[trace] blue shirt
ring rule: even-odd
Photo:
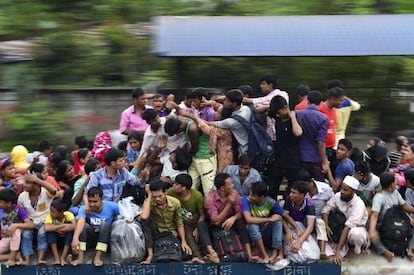
[[[341,179],[343,180],[347,175],[352,176],[355,174],[355,165],[353,161],[349,159],[345,159],[338,164],[336,169],[335,170],[335,179]]]
[[[321,162],[322,160],[319,154],[317,146],[317,141],[325,141],[327,128],[327,116],[323,114],[319,111],[318,107],[314,105],[307,105],[309,106],[305,109],[297,112],[297,118],[298,122],[302,128],[303,132],[302,136],[299,138],[299,142],[300,160],[307,162]]]
[[[99,232],[100,226],[105,222],[112,224],[113,221],[115,216],[119,215],[119,208],[118,204],[113,202],[107,201],[102,201],[103,205],[101,213],[93,212],[90,215],[85,213],[84,206],[81,206],[79,211],[78,214],[77,218],[85,218],[86,222],[91,225],[95,232]]]
[[[100,187],[103,192],[103,199],[105,200],[117,202],[120,198],[123,190],[123,186],[127,183],[131,185],[138,185],[139,183],[138,178],[132,174],[125,168],[122,169],[121,172],[118,170],[114,179],[110,179],[107,174],[105,167],[95,172],[90,174],[90,180],[87,186],[86,193],[90,188],[95,187]]]
[[[279,203],[272,198],[268,196],[266,196],[264,202],[260,205],[255,204],[250,202],[248,197],[243,197],[241,202],[242,204],[242,211],[245,212],[250,212],[253,217],[269,217],[274,214],[278,214],[278,215],[282,216],[284,211],[279,204]]]
[[[232,179],[233,185],[234,185],[234,189],[243,197],[244,196],[248,196],[250,191],[250,187],[253,183],[262,181],[262,179],[260,174],[256,169],[252,168],[251,168],[248,175],[243,183],[243,185],[240,181],[239,166],[237,165],[230,165],[225,168],[224,167],[223,173],[225,173],[229,174]]]

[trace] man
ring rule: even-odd
[[[86,192],[90,189],[94,187],[100,187],[103,191],[103,199],[109,201],[118,202],[122,194],[123,190],[125,184],[136,185],[140,184],[138,178],[129,172],[125,167],[126,161],[123,152],[115,148],[111,148],[110,150],[106,152],[104,157],[106,166],[100,169],[96,172],[91,174],[89,182],[86,188]],[[89,207],[87,203],[88,199],[84,197],[85,204],[85,208],[88,213]]]
[[[303,252],[305,253],[301,260],[306,260],[307,262],[319,260],[320,252],[318,245],[315,239],[311,234],[313,232],[315,221],[315,208],[311,201],[304,197],[308,191],[305,181],[294,181],[292,184],[289,196],[287,197],[284,205],[283,224],[285,232],[285,239],[286,243],[289,248],[288,254],[298,253],[304,242],[308,242],[308,250]]]
[[[297,121],[295,112],[290,110],[287,101],[281,96],[274,96],[270,102],[269,116],[275,119],[275,125],[277,134],[277,138],[274,142],[275,160],[271,169],[268,182],[269,184],[269,194],[277,200],[278,191],[284,177],[286,177],[290,186],[293,179],[299,172],[300,168],[299,139],[303,132],[302,128]]]
[[[170,232],[175,236],[180,238],[181,242],[181,247],[184,252],[191,255],[192,251],[186,240],[181,205],[179,200],[173,197],[167,195],[167,184],[159,180],[155,180],[146,185],[147,197],[143,205],[142,212],[139,218],[141,222],[146,241],[147,257],[142,263],[147,264],[151,263],[153,256],[153,243],[155,239],[157,239],[160,233],[165,231]]]
[[[302,169],[299,173],[295,180],[300,180],[305,182],[308,189],[308,191],[305,198],[311,201],[315,208],[315,215],[316,219],[315,226],[316,236],[321,253],[321,260],[326,260],[327,258],[325,251],[326,243],[328,240],[325,223],[322,218],[322,211],[326,204],[328,200],[334,196],[334,193],[331,187],[326,183],[321,181],[317,181],[312,179],[308,171]]]
[[[112,222],[119,213],[119,209],[118,204],[110,201],[103,201],[103,193],[101,189],[97,187],[94,187],[89,189],[87,193],[88,203],[91,213],[88,214],[85,209],[85,206],[81,206],[77,218],[76,228],[75,229],[71,246],[74,253],[78,255],[78,258],[71,263],[75,266],[82,264],[84,259],[84,254],[86,250],[87,244],[92,245],[96,245],[96,253],[92,261],[95,266],[102,266],[103,262],[101,258],[103,254],[107,252],[108,244],[110,240]]]
[[[226,92],[223,107],[232,111],[231,117],[215,122],[216,127],[230,130],[235,138],[238,144],[238,155],[239,157],[247,153],[248,149],[248,129],[242,126],[241,123],[234,119],[233,116],[237,115],[250,122],[252,114],[252,112],[250,108],[242,104],[243,98],[242,92],[237,89],[233,89]]]
[[[333,262],[339,265],[342,263],[342,258],[346,255],[347,251],[349,255],[356,254],[360,254],[363,249],[367,249],[370,245],[368,233],[366,229],[366,225],[368,220],[368,213],[362,200],[355,193],[359,185],[359,181],[351,176],[346,176],[341,185],[341,190],[330,199],[322,210],[322,214],[328,236],[332,236],[333,233],[328,223],[328,218],[329,212],[336,208],[346,216],[345,226],[340,236],[338,244],[328,243],[326,255],[329,256],[333,256]],[[350,248],[348,246],[353,246],[353,251],[348,251]]]
[[[202,102],[209,98],[207,89],[206,89],[202,87],[196,87],[198,88],[193,89],[189,96],[190,99],[192,103],[191,104],[192,108],[187,108],[186,111],[192,113],[194,110],[200,118],[206,121],[215,121],[215,113],[214,109],[210,106],[203,106]]]
[[[297,119],[303,131],[302,135],[299,139],[299,146],[301,166],[308,171],[315,180],[324,181],[325,177],[322,173],[327,174],[329,169],[329,163],[326,155],[325,144],[327,121],[327,117],[318,111],[318,106],[322,100],[322,94],[318,91],[310,91],[308,97],[309,104],[306,109],[297,112]]]
[[[164,117],[168,116],[171,112],[171,110],[165,107],[166,100],[165,100],[163,96],[159,94],[155,94],[152,99],[152,105],[154,109],[160,117]]]
[[[191,146],[189,150],[190,154],[193,156],[193,160],[188,170],[188,174],[192,177],[193,183],[193,188],[198,189],[202,185],[203,192],[205,196],[212,190],[214,182],[214,178],[217,168],[217,163],[216,154],[210,152],[209,139],[207,135],[199,131],[197,123],[192,120],[175,118],[174,117],[167,120],[164,126],[165,131],[170,137],[178,134],[183,133],[186,139],[190,142]]]
[[[274,96],[279,95],[283,97],[289,104],[289,97],[287,92],[277,89],[278,84],[278,80],[276,76],[270,74],[266,74],[261,77],[260,82],[261,82],[260,86],[261,90],[264,95],[263,97],[255,98],[243,98],[243,103],[249,104],[253,104],[256,109],[265,105],[269,105],[271,100]],[[277,140],[276,139],[275,122],[273,118],[267,117],[267,132],[273,141]]]
[[[353,176],[355,173],[355,165],[353,161],[349,158],[352,152],[352,142],[347,139],[341,139],[338,144],[336,155],[336,161],[339,162],[336,167],[334,177],[332,177],[331,173],[328,173],[328,179],[332,187],[335,192],[339,191],[339,189],[343,180],[346,176]]]
[[[297,111],[301,110],[306,109],[308,104],[308,100],[307,97],[310,91],[310,89],[308,85],[300,84],[295,90],[296,95],[298,100],[298,104],[295,106],[294,110]]]
[[[327,116],[328,122],[325,142],[326,152],[327,156],[330,161],[334,159],[335,155],[335,150],[336,138],[335,140],[337,118],[336,115],[336,110],[342,103],[344,99],[344,90],[339,87],[334,87],[329,89],[328,93],[327,100],[319,104],[319,111]]]
[[[50,205],[53,199],[58,193],[55,187],[54,187],[47,182],[40,179],[34,174],[25,175],[25,191],[20,194],[17,201],[19,205],[23,207],[30,219],[33,221],[34,229],[28,229],[22,230],[21,244],[22,254],[24,258],[24,265],[30,265],[30,257],[34,254],[33,249],[33,235],[37,234],[37,264],[46,264],[44,258],[48,246],[46,234],[44,228],[44,223],[49,212]],[[57,195],[62,196],[63,191]]]
[[[255,243],[263,258],[263,263],[274,263],[282,259],[283,259],[283,247],[282,243],[283,235],[283,229],[282,220],[283,210],[280,206],[279,203],[267,195],[267,184],[263,182],[257,182],[252,185],[249,196],[242,197],[242,209],[244,218],[247,224],[247,229],[251,240]],[[269,257],[264,244],[271,244],[272,251],[272,255]]]
[[[354,177],[358,180],[360,184],[356,193],[363,201],[367,209],[369,217],[371,215],[371,211],[372,203],[374,195],[382,190],[380,182],[379,177],[373,174],[368,163],[364,161],[358,161],[355,166],[355,173]]]
[[[230,230],[232,227],[240,237],[240,241],[244,246],[248,255],[249,261],[250,263],[258,260],[252,257],[251,248],[248,234],[245,226],[243,220],[240,195],[234,190],[231,176],[225,173],[218,173],[214,179],[214,183],[216,190],[210,193],[205,199],[205,208],[209,217],[213,230],[218,229]]]
[[[385,172],[380,175],[380,181],[382,188],[382,192],[377,193],[374,197],[371,212],[369,228],[369,234],[371,241],[375,248],[378,254],[383,255],[390,263],[394,257],[394,253],[384,246],[381,240],[381,237],[379,233],[382,225],[384,216],[387,210],[395,205],[401,205],[405,211],[410,213],[414,213],[414,207],[406,203],[397,189],[398,179],[394,173],[390,172]],[[413,222],[411,219],[411,225]],[[414,247],[409,247],[413,249]]]
[[[337,119],[336,124],[336,129],[335,136],[336,144],[335,148],[337,148],[338,142],[341,139],[345,138],[346,131],[349,120],[351,113],[351,112],[360,110],[361,106],[359,103],[345,96],[343,101],[341,105],[336,109],[336,115]],[[343,84],[342,81],[336,79],[334,80],[330,80],[328,83],[328,90],[334,87],[338,87],[343,88]]]
[[[167,194],[179,200],[181,204],[183,216],[185,234],[187,243],[189,244],[193,253],[193,262],[204,263],[203,256],[198,243],[200,241],[207,251],[210,259],[216,259],[217,264],[218,257],[212,246],[210,238],[206,238],[206,234],[208,234],[207,227],[205,221],[204,198],[202,194],[198,190],[192,189],[192,178],[187,174],[180,174],[175,179],[173,187],[168,190]]]
[[[243,155],[239,158],[238,165],[230,165],[226,167],[223,171],[223,173],[227,173],[231,176],[234,188],[242,197],[249,195],[252,184],[257,182],[261,182],[262,180],[260,173],[255,169],[251,167],[251,158],[247,155]]]
[[[148,108],[152,109],[152,106],[146,105],[148,99],[151,95],[146,94],[142,88],[135,88],[132,93],[133,104],[122,112],[121,117],[119,129],[120,133],[125,134],[123,135],[128,135],[130,131],[138,131],[142,136],[149,125],[142,119],[141,115],[144,110]]]

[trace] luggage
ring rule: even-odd
[[[248,256],[243,244],[239,241],[241,240],[234,230],[230,229],[231,230],[217,229],[213,230],[213,234],[214,242],[213,240],[214,247],[219,257],[221,262],[248,262]]]

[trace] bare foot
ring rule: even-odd
[[[270,259],[270,263],[275,263],[283,259],[283,256],[281,255],[272,255],[272,257]]]
[[[63,266],[67,264],[66,260],[62,257],[60,260],[60,265]]]
[[[44,260],[38,260],[38,263],[36,264],[41,265],[45,265],[48,263]]]
[[[325,254],[327,253],[320,253],[320,260],[325,261],[327,261],[329,259],[327,255]]]
[[[74,260],[70,263],[74,266],[77,266],[84,263],[82,262],[84,261],[77,259],[75,260]]]
[[[345,257],[350,259],[354,257],[356,254],[354,251],[354,249],[349,249],[349,250]]]
[[[192,259],[192,263],[205,264],[205,261],[201,259],[198,257],[193,257]]]
[[[13,260],[8,260],[6,263],[6,268],[8,268],[12,267],[16,265],[16,262]]]
[[[58,259],[55,259],[54,263],[52,264],[56,265],[60,265],[61,263],[62,262]]]
[[[265,256],[264,258],[260,260],[260,263],[269,263],[271,259],[269,256]]]
[[[259,257],[257,256],[251,256],[253,257],[249,257],[248,262],[252,263],[256,263],[259,262]]]
[[[413,249],[408,248],[406,251],[408,258],[412,261],[414,261],[414,254],[412,250]]]
[[[99,258],[95,257],[93,260],[93,265],[97,267],[99,267],[103,265],[103,261]]]
[[[19,263],[21,263],[21,265],[30,265],[30,260],[23,260]]]
[[[395,254],[388,250],[385,250],[384,255],[388,261],[388,262],[392,262],[394,255]]]
[[[208,260],[213,263],[217,264],[220,263],[220,258],[219,258],[217,253],[214,251],[212,251],[212,253],[211,251],[209,255],[208,253]]]
[[[152,256],[148,256],[145,260],[141,261],[140,264],[151,264],[152,260]]]

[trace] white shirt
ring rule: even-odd
[[[42,187],[41,192],[34,206],[32,206],[29,195],[27,191],[21,193],[18,198],[18,204],[22,206],[25,210],[28,215],[33,221],[35,225],[40,225],[45,222],[46,217],[50,212],[50,205],[54,197],[54,196],[49,193],[46,189]]]

